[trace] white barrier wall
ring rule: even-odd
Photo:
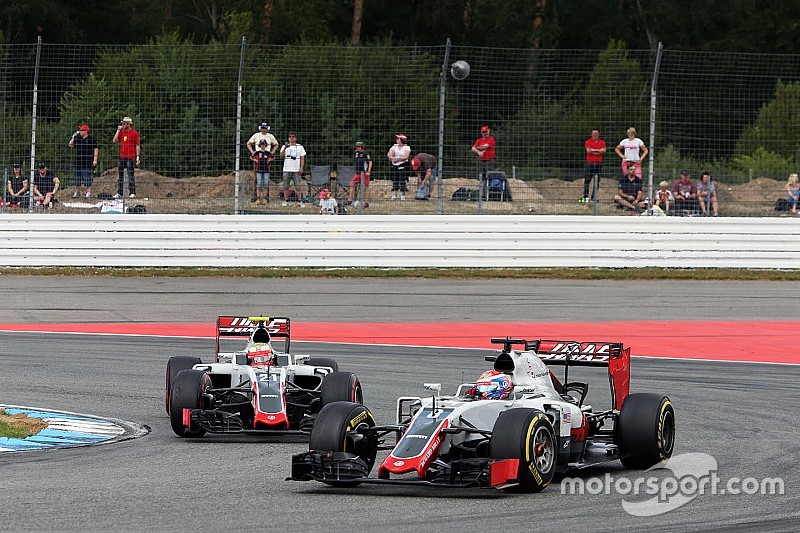
[[[763,218],[723,218],[544,216],[410,216],[365,215],[361,216],[279,215],[58,215],[0,214],[0,266],[104,266],[313,267],[665,267],[800,268],[800,219],[787,217]]]

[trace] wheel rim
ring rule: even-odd
[[[555,456],[555,447],[551,433],[544,427],[540,427],[535,431],[533,442],[534,458],[534,464],[539,472],[549,472],[552,467]]]
[[[661,448],[665,454],[670,455],[674,445],[674,418],[672,412],[666,411],[663,416],[661,436]]]

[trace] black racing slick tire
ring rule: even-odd
[[[332,372],[339,372],[339,367],[338,362],[333,359],[329,358],[317,357],[312,357],[307,360],[305,364],[311,366],[328,367],[332,368]]]
[[[359,404],[363,404],[363,392],[359,380],[355,374],[348,372],[333,372],[324,377],[321,385],[320,406],[323,407],[332,402],[351,402]]]
[[[516,408],[501,412],[494,425],[489,444],[489,456],[494,459],[519,459],[517,478],[519,484],[517,489],[523,492],[541,492],[552,480],[556,470],[557,462],[558,444],[553,426],[545,413],[537,409]]]
[[[165,389],[165,401],[167,414],[169,414],[170,396],[175,376],[182,370],[190,369],[196,364],[202,364],[201,358],[189,356],[172,356],[168,361],[166,370]]]
[[[180,437],[200,437],[205,434],[205,430],[189,431],[183,426],[183,409],[203,409],[203,397],[212,386],[211,378],[205,371],[188,369],[180,371],[175,377],[171,392],[170,409],[170,421],[173,431]]]
[[[367,467],[367,474],[372,471],[377,453],[377,441],[370,436],[359,432],[359,428],[375,427],[375,420],[368,408],[361,404],[350,402],[335,402],[324,406],[317,416],[309,440],[309,450],[320,453],[333,452],[343,452],[356,455],[363,460]],[[341,481],[325,481],[328,485],[339,486],[356,486],[359,482]]]
[[[623,403],[617,423],[617,435],[622,465],[627,468],[636,469],[646,469],[668,460],[673,452],[675,440],[675,416],[673,407],[668,397],[663,395],[650,393],[630,394]]]

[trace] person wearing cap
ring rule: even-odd
[[[407,138],[406,134],[400,133],[395,136],[396,143],[391,147],[387,153],[387,157],[391,163],[390,178],[392,182],[392,186],[391,190],[392,194],[391,199],[396,200],[399,194],[400,201],[406,199],[408,172],[408,165],[411,152],[411,148],[406,144]]]
[[[411,165],[412,171],[416,173],[417,181],[417,190],[415,198],[420,200],[429,198],[431,183],[436,170],[437,160],[435,156],[425,153],[418,153],[415,157],[411,159]]]
[[[22,165],[16,162],[12,167],[12,172],[7,181],[7,185],[5,202],[12,206],[17,206],[28,207],[29,198],[27,194],[28,190],[28,180],[22,172]]]
[[[289,188],[292,184],[298,199],[298,207],[303,208],[304,206],[302,194],[301,181],[304,167],[306,152],[302,144],[297,142],[297,137],[295,132],[290,132],[288,136],[288,140],[281,149],[280,156],[284,158],[283,173],[283,185],[284,199],[282,206],[287,206],[289,198]]]
[[[684,214],[692,211],[696,212],[700,210],[695,183],[690,178],[690,172],[685,169],[681,171],[681,176],[680,180],[676,181],[673,188],[673,195],[675,199],[675,210]]]
[[[54,195],[58,192],[60,185],[60,179],[49,170],[46,163],[42,162],[38,164],[38,173],[35,177],[33,188],[33,194],[37,203],[43,207],[52,208],[54,202],[58,202]]]
[[[494,162],[496,155],[496,146],[495,139],[491,136],[491,132],[489,126],[482,126],[480,129],[481,137],[474,142],[471,151],[478,155],[479,163],[479,173],[484,175],[488,172],[494,170]]]
[[[320,193],[320,207],[319,214],[328,215],[332,215],[337,213],[338,207],[338,203],[336,199],[326,187]]]
[[[255,189],[256,193],[256,203],[265,205],[269,203],[269,192],[270,164],[274,157],[272,153],[268,151],[268,145],[266,140],[262,139],[259,142],[259,150],[249,157],[254,163],[256,179]]]
[[[130,194],[130,198],[136,198],[135,173],[135,166],[140,165],[140,141],[138,132],[133,129],[133,121],[131,117],[125,116],[118,127],[112,142],[119,143],[120,149],[118,163],[118,182],[117,193],[114,198],[119,198],[124,195],[124,180],[126,171],[128,176],[128,186]]]
[[[646,206],[643,196],[643,186],[642,179],[636,176],[634,166],[630,165],[626,176],[620,178],[617,193],[614,197],[614,201],[618,204],[619,207],[626,208],[630,210],[637,210]]]
[[[370,183],[370,177],[373,163],[369,154],[365,147],[365,143],[361,141],[356,141],[354,151],[354,159],[355,173],[350,182],[349,189],[349,201],[355,208],[359,207],[359,200],[355,199],[356,189],[360,183],[363,188],[363,208],[370,206],[368,202],[370,197],[369,189]]]
[[[259,149],[261,141],[266,141],[267,145],[267,151],[274,156],[276,155],[279,144],[276,138],[270,132],[270,127],[266,122],[262,122],[259,126],[259,130],[250,137],[246,144],[251,156],[255,154]],[[262,203],[256,194],[252,197],[252,201],[258,203]],[[258,177],[256,176],[254,189],[257,189],[257,185]]]
[[[647,156],[649,151],[645,144],[640,138],[636,137],[636,132],[635,128],[631,127],[627,129],[627,137],[620,142],[615,149],[615,152],[622,160],[621,168],[624,175],[627,175],[627,167],[632,164],[636,167],[636,176],[642,179],[642,163]]]
[[[662,209],[665,213],[669,214],[671,208],[674,203],[674,198],[672,193],[669,189],[669,182],[665,180],[659,183],[659,189],[655,193],[655,200],[654,205]]]
[[[97,165],[99,152],[97,143],[91,134],[89,125],[83,124],[78,129],[72,136],[68,144],[70,148],[75,148],[75,156],[73,172],[73,179],[75,186],[75,191],[72,197],[77,198],[81,194],[80,190],[82,186],[86,188],[86,192],[85,197],[90,199],[93,182],[93,172]]]

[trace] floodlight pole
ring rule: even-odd
[[[443,151],[444,133],[445,111],[445,85],[447,77],[448,68],[451,45],[451,39],[447,38],[443,64],[440,79],[440,93],[439,116],[438,148],[437,181],[437,201],[436,214],[440,216],[443,212]]]

